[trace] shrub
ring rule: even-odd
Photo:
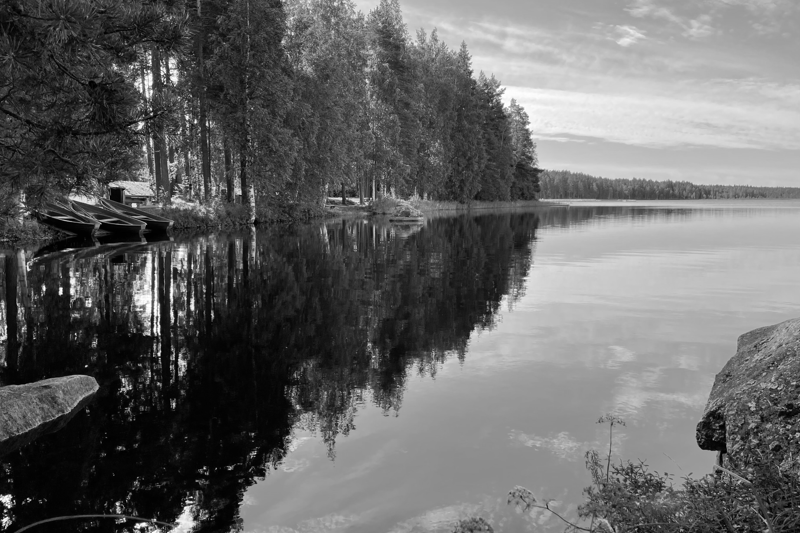
[[[174,220],[174,229],[188,229],[201,228],[205,229],[226,228],[248,225],[247,205],[216,201],[206,204],[202,204],[173,199],[172,204],[159,210],[157,214]],[[319,205],[293,202],[257,206],[256,217],[258,223],[271,223],[300,221],[324,216],[324,209]]]
[[[179,199],[174,199],[171,205],[162,208],[158,211],[159,215],[174,220],[174,229],[207,228],[221,228],[241,226],[248,224],[246,207],[240,204],[232,204],[216,201],[205,205],[197,203],[183,201]]]
[[[593,483],[583,491],[586,499],[578,509],[579,523],[557,514],[546,500],[541,502],[525,487],[516,487],[509,492],[508,503],[526,512],[532,509],[542,509],[552,513],[565,523],[565,531],[571,533],[581,531],[595,533],[665,533],[670,532],[725,533],[750,532],[787,533],[800,531],[800,481],[795,473],[782,471],[776,463],[765,457],[755,464],[749,465],[746,475],[738,474],[719,466],[715,466],[715,473],[699,478],[685,477],[680,487],[674,487],[671,474],[650,471],[646,463],[626,461],[611,464],[611,446],[614,426],[624,424],[617,417],[605,416],[598,423],[610,423],[609,454],[603,458],[594,450],[586,453],[586,465]],[[475,528],[487,522],[461,521],[453,532],[468,533],[493,530]]]
[[[21,224],[13,219],[6,219],[0,223],[0,242],[8,243],[14,245],[20,245],[30,242],[53,239],[63,234],[38,222],[37,220],[25,218]]]
[[[382,196],[372,202],[372,212],[376,214],[383,214],[398,217],[422,217],[422,212],[411,204],[411,202],[391,196]]]

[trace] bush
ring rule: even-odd
[[[164,207],[157,211],[159,215],[174,220],[174,229],[208,228],[223,228],[240,226],[248,224],[246,207],[240,204],[232,204],[216,201],[205,205],[192,202],[186,202],[176,198],[171,205]]]
[[[419,217],[423,216],[422,212],[410,203],[412,202],[391,196],[381,196],[371,203],[372,211],[375,214],[380,214],[398,217]]]
[[[525,487],[517,487],[509,492],[508,503],[525,512],[535,509],[547,510],[563,521],[567,532],[616,533],[665,533],[669,532],[728,533],[746,532],[793,533],[800,531],[800,481],[795,473],[782,471],[768,456],[749,466],[745,476],[717,466],[714,473],[698,479],[685,477],[680,487],[675,488],[671,474],[651,472],[645,463],[625,461],[615,465],[611,463],[611,445],[614,425],[625,425],[615,417],[606,416],[600,419],[600,423],[610,422],[609,454],[602,458],[597,451],[586,452],[586,465],[591,475],[592,485],[583,490],[586,500],[578,509],[579,522],[572,522],[551,508],[548,501],[541,502]],[[493,530],[482,519],[459,522],[454,532],[467,533]]]
[[[24,219],[21,224],[13,219],[7,219],[0,223],[0,242],[7,243],[13,245],[19,245],[31,242],[53,239],[63,234],[40,223],[34,219]]]
[[[249,225],[247,207],[242,204],[233,204],[219,201],[215,201],[206,205],[174,199],[171,205],[157,210],[159,215],[174,220],[174,229],[213,229],[228,228]],[[256,217],[258,223],[272,223],[301,221],[324,216],[324,208],[313,204],[289,203],[257,206]]]

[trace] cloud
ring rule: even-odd
[[[518,430],[511,430],[508,437],[514,444],[521,445],[531,448],[545,450],[551,453],[560,459],[572,462],[581,461],[588,450],[607,449],[607,427],[603,426],[602,428],[598,426],[599,431],[595,440],[586,442],[578,440],[568,432],[550,433],[546,436],[541,436],[534,434],[527,434]],[[616,430],[612,450],[614,454],[620,455],[622,447],[627,437],[623,431]]]
[[[646,38],[643,32],[634,26],[626,25],[616,25],[614,28],[616,35],[615,42],[622,47],[627,47],[632,45],[641,40],[646,39]]]
[[[709,23],[712,18],[708,15],[702,15],[695,20],[690,20],[684,30],[683,35],[692,39],[701,39],[716,34],[717,32]]]
[[[709,82],[690,81],[669,83],[663,90],[651,85],[612,94],[572,90],[537,89],[522,87],[507,87],[505,98],[515,98],[525,108],[531,118],[531,128],[535,137],[541,134],[543,138],[562,137],[569,135],[594,138],[631,145],[655,147],[710,146],[724,148],[746,148],[776,150],[796,150],[800,143],[800,84],[784,85],[757,80],[713,80]]]
[[[625,9],[631,16],[638,18],[644,18],[646,17],[666,20],[680,25],[684,24],[682,19],[676,15],[669,9],[665,7],[657,5],[654,0],[634,0],[634,2]]]
[[[681,34],[690,39],[699,40],[719,33],[711,26],[712,18],[710,14],[701,14],[695,18],[680,16],[674,11],[662,5],[658,5],[655,0],[635,0],[625,10],[632,16],[636,18],[648,18],[666,21],[678,27],[682,30]]]
[[[430,510],[421,515],[397,524],[389,533],[416,533],[440,531],[451,531],[458,521],[469,517],[477,515],[483,510],[481,505],[465,503],[442,507]]]

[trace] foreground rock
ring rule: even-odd
[[[760,458],[778,462],[783,470],[800,471],[800,319],[794,319],[779,324],[754,330],[739,337],[736,355],[730,360],[716,377],[705,412],[697,427],[696,438],[701,449],[719,451],[727,454],[726,463],[736,468],[742,468]]]
[[[94,378],[80,375],[49,379],[24,385],[0,387],[0,457],[30,442],[44,434],[59,430],[78,412],[87,404],[98,390],[98,385]]]

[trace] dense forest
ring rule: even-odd
[[[466,43],[455,51],[439,40],[435,31],[409,36],[397,0],[383,0],[367,15],[356,10],[352,0],[70,0],[6,0],[0,6],[0,192],[6,217],[26,203],[31,208],[56,193],[100,193],[108,182],[119,179],[152,181],[162,203],[176,196],[205,203],[217,200],[233,202],[239,194],[254,218],[257,205],[318,202],[334,191],[346,189],[365,197],[380,191],[452,201],[533,199],[538,187],[537,158],[525,110],[514,101],[504,107],[500,82],[491,75],[474,74]]]
[[[547,170],[540,174],[541,197],[546,198],[663,200],[708,199],[742,199],[751,198],[796,199],[800,198],[800,188],[786,187],[767,187],[732,185],[699,185],[684,181],[657,181],[641,179],[611,179],[563,170],[559,171]]]

